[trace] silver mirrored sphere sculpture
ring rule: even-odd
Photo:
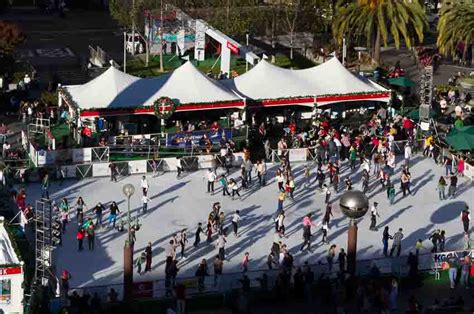
[[[348,217],[352,219],[357,219],[363,217],[367,212],[369,208],[369,201],[366,195],[362,191],[356,190],[351,190],[344,193],[340,199],[339,203],[342,212]]]

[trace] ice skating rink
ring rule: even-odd
[[[141,276],[135,273],[135,281],[153,280],[164,277],[165,251],[171,236],[187,227],[189,242],[186,249],[187,259],[178,261],[179,277],[193,276],[201,258],[207,258],[212,272],[212,262],[219,249],[215,248],[216,241],[208,245],[203,234],[201,245],[195,249],[192,245],[198,222],[202,222],[204,227],[213,203],[219,201],[226,216],[226,223],[231,231],[230,221],[235,210],[239,209],[241,214],[240,238],[228,233],[224,272],[239,271],[242,257],[247,250],[250,254],[249,270],[264,269],[274,236],[273,216],[276,210],[278,191],[274,176],[277,166],[268,165],[267,185],[261,189],[254,178],[251,189],[241,191],[242,199],[233,200],[228,196],[222,196],[220,184],[216,182],[216,193],[212,195],[206,193],[205,170],[185,174],[178,181],[175,173],[165,173],[153,178],[148,174],[150,203],[146,214],[136,212],[141,206],[140,175],[122,178],[116,183],[107,178],[94,178],[77,181],[65,181],[61,187],[56,181],[51,184],[50,195],[58,202],[65,196],[71,204],[75,204],[78,196],[82,196],[89,210],[84,217],[94,217],[92,209],[100,200],[107,208],[103,216],[104,225],[108,217],[108,207],[112,201],[116,201],[121,211],[121,215],[126,220],[127,204],[121,187],[128,182],[134,184],[137,190],[131,199],[132,218],[138,216],[142,228],[136,233],[135,258],[143,251],[149,241],[153,244],[152,271]],[[472,185],[466,178],[460,178],[456,198],[440,201],[436,188],[439,177],[445,173],[445,169],[417,154],[411,161],[412,187],[413,196],[402,197],[399,180],[401,160],[398,160],[394,182],[396,187],[395,205],[390,206],[378,180],[371,176],[371,191],[367,194],[371,202],[377,201],[380,216],[377,221],[379,232],[369,231],[370,213],[360,220],[358,238],[358,259],[368,259],[382,256],[382,228],[388,224],[392,234],[402,226],[405,237],[402,241],[402,255],[414,250],[415,242],[422,238],[428,251],[432,245],[427,239],[434,229],[446,230],[446,250],[462,248],[462,224],[460,220],[460,213],[466,203],[473,209]],[[55,248],[53,255],[58,274],[65,268],[72,274],[71,287],[75,287],[118,283],[122,282],[123,250],[126,232],[103,228],[96,233],[95,251],[89,251],[84,240],[84,251],[78,252],[75,236],[77,223],[75,209],[71,209],[71,220],[63,237],[63,246]],[[321,229],[313,227],[312,247],[313,253],[298,251],[302,241],[302,219],[308,212],[313,213],[313,222],[320,222],[325,209],[324,195],[318,190],[314,181],[316,169],[312,169],[312,184],[307,189],[303,185],[303,164],[293,164],[296,181],[295,200],[286,199],[284,208],[286,212],[285,226],[287,238],[282,239],[294,257],[295,265],[301,265],[305,260],[315,264],[320,260],[325,261],[328,245],[321,245]],[[350,174],[345,162],[341,170],[341,190],[338,194],[332,193],[333,211],[334,216],[329,224],[329,243],[346,248],[348,220],[340,212],[337,200],[343,192],[343,180]],[[27,201],[33,204],[41,195],[39,184],[29,184],[27,190]],[[351,175],[356,190],[361,188],[361,174],[359,169]],[[229,177],[237,177],[239,173],[233,172]]]

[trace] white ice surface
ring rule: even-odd
[[[176,181],[176,173],[166,173],[155,178],[147,175],[150,186],[149,193],[150,200],[148,213],[140,216],[141,228],[137,233],[135,256],[144,249],[149,240],[153,245],[153,271],[142,276],[135,275],[135,281],[163,278],[164,274],[165,250],[172,234],[188,227],[189,244],[186,250],[187,259],[179,262],[180,270],[178,276],[193,276],[199,261],[203,258],[212,259],[217,253],[215,246],[207,244],[203,234],[201,244],[196,250],[192,246],[197,223],[201,221],[205,225],[212,203],[220,201],[226,214],[226,223],[230,225],[231,214],[238,208],[241,212],[240,238],[229,234],[226,250],[229,261],[225,262],[224,272],[238,271],[242,257],[246,251],[250,252],[250,270],[265,268],[266,257],[272,245],[274,225],[272,218],[277,206],[277,187],[274,178],[275,167],[269,169],[267,186],[259,188],[255,182],[250,192],[242,191],[242,200],[233,200],[229,197],[223,197],[219,187],[214,195],[206,193],[206,184],[203,171],[188,173]],[[397,169],[395,184],[397,193],[394,205],[389,206],[385,191],[381,192],[380,183],[371,178],[372,191],[368,193],[371,202],[378,201],[379,207],[378,232],[369,231],[370,215],[366,215],[359,224],[358,243],[358,259],[368,259],[381,256],[381,238],[383,227],[388,224],[392,233],[402,226],[405,236],[402,242],[402,255],[413,249],[417,239],[424,239],[425,247],[430,248],[432,244],[426,239],[434,229],[446,229],[446,250],[459,249],[462,245],[462,224],[459,217],[465,201],[472,208],[472,185],[464,178],[459,179],[457,198],[440,201],[436,189],[439,176],[444,174],[444,169],[418,155],[412,159],[412,190],[416,195],[402,198],[399,182],[400,169]],[[95,251],[88,251],[86,240],[83,252],[78,252],[75,238],[74,215],[63,238],[63,246],[54,250],[54,258],[58,272],[65,268],[72,273],[71,286],[99,285],[122,282],[123,249],[126,233],[119,233],[114,230],[102,230],[97,233]],[[285,224],[288,238],[283,240],[288,246],[295,259],[295,264],[301,264],[307,260],[312,263],[325,259],[327,246],[318,244],[321,240],[320,230],[313,229],[313,253],[299,253],[299,247],[302,241],[302,219],[309,211],[314,213],[313,220],[318,223],[324,213],[324,196],[315,187],[315,183],[307,189],[301,185],[303,164],[294,164],[298,187],[295,192],[295,202],[287,199],[285,203],[286,217]],[[66,181],[61,188],[56,181],[51,186],[52,197],[57,200],[65,196],[73,204],[81,194],[90,209],[99,201],[107,205],[104,220],[108,217],[108,205],[114,200],[118,203],[123,216],[126,212],[126,203],[121,187],[126,183],[133,183],[137,189],[131,200],[133,218],[141,204],[141,191],[139,184],[141,175],[124,178],[116,183],[110,182],[109,178],[95,178],[78,181]],[[346,248],[348,219],[344,217],[335,201],[329,233],[329,241],[341,247]],[[29,202],[34,202],[40,195],[39,184],[30,184],[27,189]],[[360,170],[352,175],[355,189],[360,187]],[[345,164],[342,168],[341,181],[348,175]],[[342,192],[336,196],[333,191],[332,200],[338,199]]]

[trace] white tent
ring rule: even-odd
[[[243,100],[236,95],[232,91],[228,90],[216,81],[208,77],[198,70],[192,63],[188,61],[184,64],[169,74],[153,79],[144,79],[147,84],[151,84],[156,87],[156,90],[142,105],[152,105],[155,100],[161,97],[168,97],[176,101],[181,104],[200,103],[210,103],[236,101]]]
[[[129,107],[136,104],[134,99],[130,93],[125,94],[124,91],[131,87],[135,83],[140,80],[140,78],[124,73],[112,66],[99,76],[92,80],[82,85],[65,86],[64,88],[70,95],[73,101],[78,105],[80,109],[103,108],[112,108]]]
[[[234,79],[225,81],[225,86],[242,96],[255,100],[273,100],[272,105],[302,104],[311,105],[316,98],[319,106],[331,103],[346,101],[374,100],[387,102],[389,98],[389,91],[367,79],[356,76],[346,69],[336,57],[322,64],[303,70],[291,70],[278,67],[264,60],[248,72]]]
[[[288,98],[292,97],[313,96],[315,92],[310,85],[299,77],[297,71],[282,68],[274,65],[262,59],[255,67],[248,72],[230,80],[223,81],[224,85],[235,92],[247,98],[256,100],[265,99]]]
[[[97,115],[99,111],[91,111],[91,109],[97,110],[114,109],[129,109],[149,106],[149,112],[140,111],[140,113],[153,113],[152,105],[159,97],[168,97],[180,104],[204,104],[225,103],[232,107],[230,103],[235,102],[234,107],[243,107],[243,99],[217,82],[201,73],[190,61],[172,72],[155,78],[139,78],[124,73],[115,68],[111,67],[100,76],[83,85],[65,86],[66,90],[81,111],[89,111],[90,115]],[[219,107],[210,105],[197,107],[179,107],[179,111],[184,110],[201,110]]]

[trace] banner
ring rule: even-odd
[[[224,128],[217,131],[207,130],[169,134],[166,140],[166,146],[177,146],[182,147],[194,145],[199,145],[204,147],[205,144],[202,140],[204,135],[207,135],[208,139],[214,144],[219,144],[224,135],[228,139],[232,139],[232,130],[229,128]]]
[[[147,298],[152,298],[153,296],[153,281],[148,281],[146,282],[134,282],[133,285],[133,297],[138,299]]]
[[[305,148],[300,148],[296,149],[290,149],[289,152],[289,160],[290,162],[299,161],[306,161],[307,157],[307,149]]]
[[[93,177],[106,176],[110,176],[109,165],[110,164],[104,163],[100,163],[98,164],[92,164],[92,175]]]
[[[74,149],[72,152],[72,159],[74,163],[82,163],[91,162],[92,158],[92,148],[82,148],[80,149]]]
[[[145,160],[136,160],[134,161],[128,161],[129,170],[129,174],[135,174],[146,173],[147,167],[147,161]]]
[[[432,268],[442,268],[442,263],[453,257],[460,263],[465,256],[469,256],[472,259],[474,255],[474,251],[470,251],[468,250],[466,251],[455,251],[445,252],[435,253],[431,254],[432,258]]]

